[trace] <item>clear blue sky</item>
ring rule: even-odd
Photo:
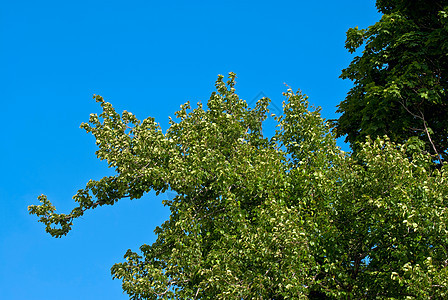
[[[345,33],[350,26],[368,27],[379,19],[373,0],[311,1],[96,1],[24,1],[2,1],[0,12],[0,106],[2,114],[0,158],[2,167],[0,181],[0,299],[48,300],[57,299],[128,299],[121,289],[121,282],[110,278],[110,267],[121,260],[128,247],[136,251],[141,244],[155,241],[153,230],[167,218],[168,210],[161,205],[161,198],[150,194],[139,200],[123,200],[114,206],[97,208],[76,221],[71,234],[60,239],[51,238],[34,216],[28,215],[27,205],[39,203],[35,197],[45,193],[61,212],[68,212],[74,205],[71,197],[90,179],[98,179],[113,172],[102,162],[96,159],[94,138],[78,128],[81,122],[87,121],[90,113],[100,112],[98,105],[92,100],[92,94],[100,94],[120,112],[127,109],[142,119],[151,115],[166,129],[168,119],[187,99],[194,103],[207,100],[214,87],[217,74],[238,73],[237,92],[249,102],[260,93],[270,97],[279,108],[283,99],[284,83],[309,95],[311,103],[322,106],[324,118],[334,118],[337,104],[342,100],[352,84],[337,78],[353,57],[344,49]]]

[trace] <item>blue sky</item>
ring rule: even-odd
[[[310,1],[105,1],[3,1],[0,16],[0,101],[2,114],[0,158],[3,168],[0,177],[0,299],[48,300],[57,299],[129,299],[121,290],[121,282],[110,278],[110,267],[121,260],[127,249],[137,250],[140,245],[155,241],[153,230],[168,217],[168,210],[161,205],[162,198],[150,194],[138,200],[124,199],[114,206],[97,208],[75,222],[73,231],[61,239],[50,238],[35,216],[28,215],[27,206],[38,203],[36,196],[46,194],[60,212],[69,212],[74,205],[71,197],[90,180],[112,174],[105,163],[95,158],[95,139],[79,128],[80,123],[88,120],[90,113],[100,113],[99,107],[92,99],[93,94],[100,94],[119,111],[128,110],[142,119],[152,115],[166,131],[168,119],[185,102],[206,101],[214,88],[214,82],[218,74],[237,73],[237,91],[242,98],[250,102],[260,93],[270,97],[276,106],[281,107],[286,84],[307,94],[311,103],[322,107],[323,117],[334,118],[337,104],[344,98],[352,83],[337,78],[353,57],[344,49],[345,33],[350,26],[368,27],[380,18],[372,0]]]

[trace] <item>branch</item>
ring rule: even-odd
[[[423,124],[425,128],[425,131],[432,146],[435,152],[441,163],[442,163],[442,157],[438,152],[433,142],[429,133],[429,131],[426,124],[423,113],[419,110],[420,113],[422,117]]]
[[[426,120],[425,120],[423,112],[419,109],[418,110],[420,114],[421,115],[418,115],[410,111],[408,107],[405,105],[403,101],[398,101],[400,102],[400,103],[406,111],[414,117],[419,119],[422,120],[424,128],[424,130],[423,130],[426,134],[431,145],[436,154],[436,155],[439,159],[441,163],[442,161],[442,157],[438,152],[433,142],[430,134],[428,129]],[[403,99],[400,94],[400,98],[403,100]]]

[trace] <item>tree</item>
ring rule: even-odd
[[[378,0],[376,6],[383,15],[380,21],[366,29],[350,28],[347,33],[346,47],[352,54],[363,45],[365,46],[361,56],[355,56],[349,67],[343,70],[341,78],[353,80],[354,86],[340,104],[338,110],[342,115],[335,123],[338,136],[347,135],[346,139],[355,151],[359,148],[358,143],[364,142],[367,135],[374,137],[388,135],[392,141],[404,143],[411,137],[425,142],[424,149],[434,155],[436,161],[448,158],[448,104],[447,100],[448,86],[448,2],[444,0],[427,1],[421,0]]]
[[[39,197],[41,204],[29,206],[30,213],[38,216],[51,236],[60,237],[71,231],[73,221],[88,210],[104,205],[112,205],[123,198],[137,199],[150,190],[160,193],[170,190],[176,193],[175,199],[163,201],[171,210],[170,219],[155,229],[157,240],[151,245],[142,245],[139,253],[129,250],[125,255],[126,261],[114,265],[111,270],[113,278],[121,279],[123,290],[133,299],[303,299],[316,297],[325,298],[440,298],[448,296],[448,167],[434,169],[430,156],[416,152],[409,159],[405,147],[383,139],[370,140],[360,145],[359,155],[353,157],[338,148],[328,123],[320,117],[319,109],[310,107],[305,96],[287,89],[282,115],[275,118],[279,126],[275,135],[269,138],[263,136],[262,125],[268,114],[269,99],[263,97],[252,110],[235,92],[235,74],[230,73],[226,84],[220,75],[206,108],[200,103],[193,110],[187,102],[176,114],[178,120],[171,120],[169,129],[164,134],[152,117],[141,121],[125,110],[120,116],[100,95],[94,97],[104,111],[98,116],[92,113],[89,123],[80,126],[95,136],[99,148],[96,154],[116,170],[116,175],[87,183],[73,198],[79,205],[68,214],[58,214],[49,200],[43,195]]]

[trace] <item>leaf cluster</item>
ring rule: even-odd
[[[73,221],[89,210],[104,205],[112,205],[123,198],[138,199],[151,190],[161,193],[172,190],[176,196],[163,202],[172,211],[169,219],[156,229],[157,241],[151,245],[143,245],[138,252],[127,250],[124,262],[117,263],[111,269],[113,277],[122,281],[123,290],[133,299],[304,299],[316,297],[341,298],[442,298],[447,296],[448,232],[448,182],[446,166],[436,170],[429,155],[415,150],[409,158],[409,145],[395,144],[387,138],[378,138],[359,145],[358,155],[352,157],[338,148],[329,124],[320,115],[319,108],[310,107],[306,97],[289,89],[284,94],[283,114],[275,117],[278,127],[275,136],[268,138],[263,136],[262,123],[269,115],[269,99],[263,97],[252,109],[235,93],[235,73],[230,73],[227,82],[221,74],[216,81],[216,92],[212,93],[205,107],[200,102],[193,110],[189,103],[182,105],[165,134],[152,117],[141,121],[129,112],[118,113],[101,96],[93,96],[103,109],[100,115],[92,114],[89,122],[80,126],[95,136],[98,147],[97,156],[115,169],[117,175],[90,182],[73,197],[78,206],[68,214],[58,214],[49,200],[43,195],[39,197],[41,204],[29,206],[30,213],[38,216],[51,236],[60,237],[70,232]]]
[[[341,78],[353,80],[354,86],[339,106],[338,112],[343,114],[335,122],[338,137],[346,135],[346,141],[350,143],[355,153],[359,148],[359,143],[364,142],[367,135],[374,137],[386,135],[394,142],[405,143],[410,137],[416,137],[425,142],[424,150],[432,154],[439,162],[447,158],[448,144],[448,106],[446,101],[448,84],[448,26],[447,19],[448,1],[429,1],[379,0],[376,5],[383,14],[381,20],[366,29],[350,28],[347,33],[346,48],[352,53],[364,46],[362,54],[355,57],[349,66],[342,71]]]

